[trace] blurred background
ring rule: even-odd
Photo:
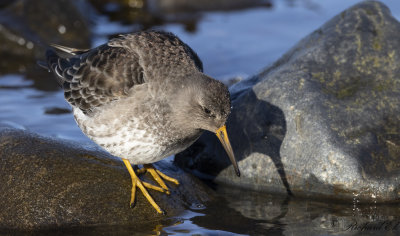
[[[173,32],[194,49],[203,61],[205,72],[217,79],[230,83],[244,79],[261,71],[276,60],[302,38],[309,34],[335,15],[360,1],[340,0],[222,0],[49,0],[0,0],[0,122],[19,127],[23,127],[44,135],[64,138],[85,142],[90,142],[81,132],[73,120],[69,105],[63,99],[63,95],[50,73],[37,66],[36,60],[43,58],[47,43],[56,43],[71,47],[84,48],[93,47],[104,43],[110,38],[118,34],[150,29],[156,29]],[[400,17],[400,1],[385,0],[384,3],[389,7],[396,18]]]

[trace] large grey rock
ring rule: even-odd
[[[21,230],[42,229],[88,226],[99,226],[122,225],[139,227],[150,222],[153,227],[161,220],[179,214],[193,204],[200,204],[212,198],[208,189],[197,180],[176,167],[165,162],[156,164],[164,173],[178,179],[182,183],[178,186],[167,183],[171,191],[171,196],[151,190],[149,191],[159,205],[167,212],[167,216],[159,215],[138,190],[136,205],[132,210],[129,206],[131,186],[130,176],[122,161],[102,151],[59,140],[42,137],[22,130],[2,127],[0,133],[0,233],[7,229],[17,229]],[[151,182],[151,178],[144,176],[145,181]]]
[[[381,3],[373,1],[360,3],[339,14],[297,44],[278,61],[259,75],[235,85],[231,88],[233,101],[233,110],[227,125],[229,134],[242,174],[240,178],[236,177],[222,148],[213,134],[204,134],[192,148],[176,157],[176,162],[190,170],[210,175],[216,181],[263,191],[285,193],[290,192],[297,196],[343,199],[355,198],[367,201],[397,201],[400,196],[400,78],[400,24],[392,17],[388,8]]]

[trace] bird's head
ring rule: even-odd
[[[194,129],[208,130],[209,131],[215,133],[221,142],[229,157],[233,165],[238,176],[241,176],[228,137],[225,124],[231,111],[231,107],[230,94],[228,89],[224,84],[201,73],[199,73],[190,78],[190,82],[182,85],[183,96],[179,99],[180,106],[181,116],[186,124],[184,126]]]

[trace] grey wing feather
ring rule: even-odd
[[[60,57],[55,51],[51,49],[46,52],[48,66],[56,76],[58,83],[63,87],[65,99],[73,106],[79,108],[86,114],[90,113],[93,109],[125,96],[127,96],[129,90],[135,85],[144,83],[143,70],[139,64],[137,56],[133,53],[121,47],[111,47],[106,44],[88,51],[73,51],[70,57]]]
[[[173,45],[175,41],[178,44],[176,45],[181,45],[186,54],[190,56],[190,57],[193,61],[195,65],[199,71],[203,72],[203,66],[202,62],[195,51],[182,41],[175,35],[173,33],[161,31],[148,31],[149,34],[154,34],[158,37],[163,41],[170,41]]]
[[[54,44],[50,44],[50,46],[58,50],[68,54],[73,55],[82,54],[89,51],[91,49],[80,49],[67,47],[62,45]]]

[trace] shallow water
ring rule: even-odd
[[[393,235],[400,235],[400,207],[396,204],[391,205],[367,204],[360,204],[355,196],[353,202],[345,203],[323,202],[269,194],[224,187],[218,187],[219,197],[203,206],[193,206],[180,215],[170,217],[160,222],[149,222],[145,225],[94,227],[59,229],[49,231],[29,232],[17,232],[22,235],[104,235],[288,235]],[[0,234],[9,232],[0,230]]]
[[[173,32],[196,51],[204,63],[205,73],[223,81],[244,79],[249,76],[257,73],[276,60],[302,38],[316,29],[329,19],[359,1],[337,0],[324,1],[298,0],[284,1],[255,1],[236,7],[211,5],[199,10],[178,10],[173,13],[154,8],[143,14],[139,8],[125,10],[116,4],[105,4],[100,7],[101,15],[94,19],[92,45],[95,46],[105,42],[109,36],[141,29],[155,28]],[[234,190],[218,187],[217,191],[221,197],[217,201],[208,203],[204,207],[189,209],[182,215],[171,217],[160,225],[149,224],[140,228],[119,227],[59,230],[56,234],[129,234],[218,235],[258,234],[266,235],[397,235],[400,231],[400,208],[396,205],[361,204],[355,196],[353,202],[337,204],[277,196],[243,190]],[[80,141],[84,143],[92,142],[77,127],[67,104],[51,75],[39,69],[27,70],[29,66],[19,62],[15,62],[17,69],[3,69],[0,74],[0,122],[27,129],[44,135]],[[382,1],[389,7],[396,18],[400,20],[400,1]],[[27,60],[32,66],[36,62]]]

